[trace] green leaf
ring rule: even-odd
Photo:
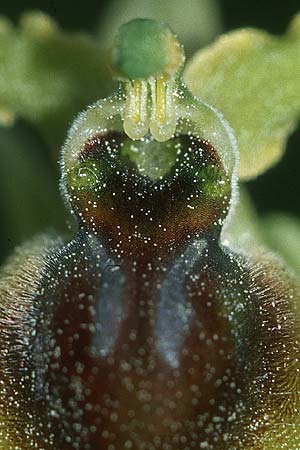
[[[240,152],[240,179],[247,179],[257,176],[279,160],[284,150],[287,137],[296,126],[299,120],[300,112],[300,14],[293,20],[287,33],[281,37],[276,37],[254,29],[246,29],[233,32],[223,36],[212,46],[197,53],[188,64],[185,71],[185,79],[192,92],[216,107],[222,112],[232,127],[236,135]]]
[[[266,256],[274,255],[280,258],[285,266],[292,272],[298,276],[300,275],[300,219],[283,213],[270,213],[265,216],[260,217],[257,213],[250,197],[246,189],[243,186],[240,191],[239,201],[222,233],[222,243],[238,253],[247,257],[252,256],[264,260]]]
[[[239,195],[238,202],[233,209],[232,213],[227,223],[223,229],[222,236],[222,243],[238,253],[248,256],[259,256],[262,252],[262,254],[267,250],[264,235],[260,225],[260,221],[254,206],[246,189],[241,186]]]
[[[1,193],[0,212],[0,231],[1,235],[0,246],[0,261],[18,244],[24,240],[32,237],[35,233],[54,228],[61,230],[65,229],[66,215],[59,193],[58,182],[58,177],[51,159],[41,144],[40,140],[23,124],[18,122],[12,127],[0,127],[0,152],[1,156],[0,173],[0,189]]]
[[[279,254],[286,262],[289,267],[299,276],[300,274],[300,220],[295,217],[279,213],[273,213],[264,218],[261,222],[261,230],[264,236],[265,241],[271,249]]]
[[[21,19],[19,27],[15,28],[4,18],[0,18],[0,121],[11,123],[14,115],[24,118],[38,127],[47,141],[53,147],[59,147],[75,114],[88,104],[107,94],[110,80],[104,54],[95,40],[84,33],[71,33],[60,30],[53,20],[42,13],[32,12],[24,15]]]

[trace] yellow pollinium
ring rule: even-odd
[[[148,86],[146,81],[142,80],[135,80],[126,82],[126,96],[125,107],[123,117],[123,125],[125,133],[132,139],[140,139],[148,132],[149,126],[148,99]]]
[[[163,78],[165,77],[161,77],[156,80],[156,117],[155,117],[157,122],[163,125],[166,123],[167,119],[167,112],[166,91],[166,80]]]
[[[126,97],[123,118],[123,124],[125,133],[133,140],[137,140],[141,139],[150,131],[154,139],[161,142],[168,140],[174,135],[177,121],[174,100],[175,80],[164,75],[157,77],[152,77],[146,80],[135,80],[126,82]]]
[[[134,19],[121,27],[115,38],[111,54],[112,67],[118,79],[122,82],[125,89],[125,103],[122,115],[124,131],[132,139],[137,140],[141,139],[150,131],[154,139],[158,141],[167,141],[174,135],[177,121],[176,112],[176,91],[178,78],[185,61],[184,51],[176,36],[166,24],[149,19]]]

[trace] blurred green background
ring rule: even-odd
[[[0,246],[0,263],[9,254],[16,245],[38,232],[55,230],[67,234],[72,227],[72,220],[68,215],[59,193],[59,150],[54,156],[43,136],[36,128],[27,121],[18,119],[12,127],[0,127],[0,229],[1,233]],[[212,2],[208,1],[205,6],[207,15],[214,14],[214,21],[207,20],[202,24],[195,23],[185,41],[188,55],[200,46],[211,42],[218,33],[248,26],[260,28],[276,34],[284,33],[292,16],[300,10],[299,0],[276,1],[272,0],[258,1],[242,0],[216,0],[217,9],[212,9]],[[122,0],[113,2],[108,0],[75,2],[70,0],[34,1],[1,0],[0,13],[17,23],[22,13],[27,10],[38,9],[52,16],[64,30],[82,30],[95,35],[104,42],[109,42],[110,31],[118,20],[126,16],[126,2]],[[276,211],[280,211],[300,217],[300,177],[298,173],[300,165],[300,133],[298,129],[289,139],[286,154],[278,164],[263,175],[247,183],[248,188],[257,210],[262,215]],[[182,18],[186,10],[179,7],[186,2],[174,0],[172,14],[174,23],[186,27]],[[253,145],[260,146],[253,135]],[[162,7],[162,2],[157,2],[157,8]],[[60,144],[64,143],[62,136]],[[197,42],[197,28],[199,33]]]

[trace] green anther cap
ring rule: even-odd
[[[112,53],[112,64],[117,73],[121,78],[134,79],[147,79],[152,76],[155,77],[162,76],[171,77],[175,75],[183,64],[185,59],[184,53],[182,47],[174,34],[166,24],[149,19],[135,19],[122,26],[119,30],[114,42]]]

